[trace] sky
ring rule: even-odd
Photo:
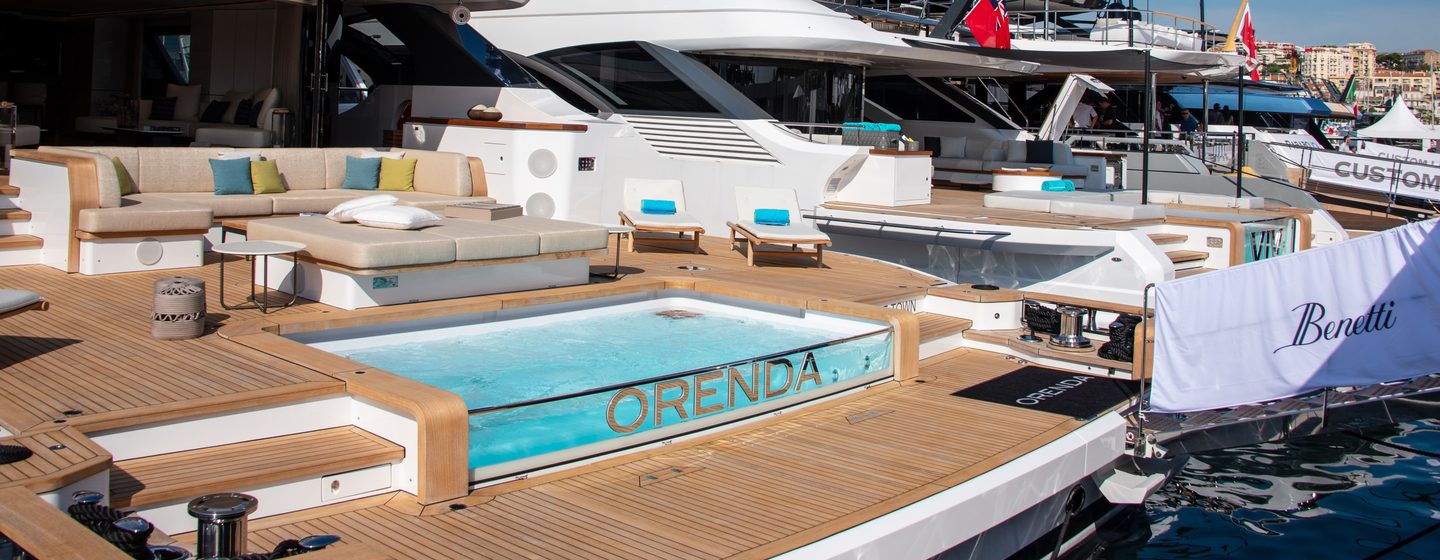
[[[1281,41],[1310,46],[1351,42],[1372,42],[1379,52],[1400,52],[1427,48],[1440,50],[1440,33],[1436,33],[1440,18],[1440,0],[1250,0],[1257,38],[1262,41]],[[1229,30],[1241,0],[1205,0],[1206,21],[1225,32]],[[1199,15],[1199,0],[1135,0],[1135,7],[1143,9],[1148,2],[1150,9],[1195,18]]]

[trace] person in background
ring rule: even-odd
[[[1096,123],[1097,112],[1093,106],[1082,100],[1077,105],[1072,117],[1072,126],[1076,128],[1085,129],[1089,129],[1094,127]]]
[[[1215,103],[1211,108],[1208,115],[1208,124],[1217,125],[1223,124],[1223,116],[1221,112],[1221,106],[1219,103]]]
[[[1220,124],[1227,125],[1235,125],[1235,117],[1229,105],[1224,105],[1222,111],[1222,120]]]
[[[1200,121],[1186,109],[1181,109],[1179,116],[1180,120],[1180,132],[1189,133],[1197,132],[1200,127]]]

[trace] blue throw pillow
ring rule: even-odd
[[[247,158],[240,158],[236,159],[210,159],[209,163],[211,167],[214,181],[214,195],[253,195],[254,191],[251,176],[251,160]]]
[[[346,156],[346,163],[345,176],[341,186],[343,189],[378,190],[380,167],[382,158],[363,158],[352,156]]]
[[[644,214],[655,214],[672,215],[676,213],[676,205],[674,200],[662,200],[642,199],[640,211]]]
[[[761,225],[786,226],[790,225],[790,220],[789,211],[784,209],[756,209],[754,213],[754,222]]]
[[[156,99],[151,102],[151,109],[148,118],[154,120],[174,120],[178,98],[174,97],[167,97],[165,98]]]
[[[256,113],[258,108],[252,101],[248,100],[241,100],[237,103],[236,110],[233,117],[233,124],[249,126],[253,126],[257,117]]]

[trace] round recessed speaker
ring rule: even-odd
[[[141,264],[145,266],[152,266],[158,263],[163,257],[163,245],[157,240],[152,238],[148,238],[137,243],[135,250],[136,259]]]
[[[553,175],[558,168],[558,160],[554,153],[547,149],[541,149],[532,153],[528,162],[530,172],[537,178],[547,178]]]
[[[458,25],[465,25],[470,21],[471,13],[469,9],[462,5],[457,5],[450,10],[449,15],[453,22]]]
[[[554,199],[546,193],[537,193],[530,196],[525,203],[525,215],[547,218],[551,218],[555,215],[556,207]]]

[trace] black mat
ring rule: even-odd
[[[1021,408],[1071,416],[1078,418],[1091,418],[1133,397],[1139,390],[1139,382],[1096,377],[1036,366],[1027,366],[997,378],[953,393],[957,396]]]

